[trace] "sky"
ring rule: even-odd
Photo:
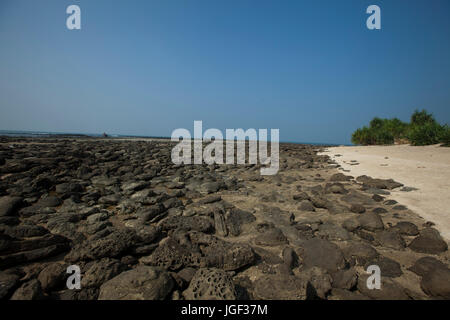
[[[450,0],[369,0],[315,1],[217,0],[0,0],[0,130],[18,130],[160,136],[169,136],[176,128],[185,128],[193,132],[194,120],[202,120],[204,131],[208,128],[280,129],[280,141],[349,144],[352,131],[366,124],[374,117],[395,117],[408,121],[413,110],[425,108],[441,123],[450,123]],[[68,30],[66,26],[66,8],[74,3],[81,8],[81,30]],[[373,3],[381,8],[381,30],[368,30],[366,8]]]

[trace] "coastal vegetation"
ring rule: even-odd
[[[376,117],[371,120],[368,126],[364,126],[356,130],[352,135],[352,143],[362,145],[382,145],[398,143],[409,143],[416,146],[435,144],[441,143],[445,146],[450,146],[450,128],[448,124],[442,125],[436,121],[433,115],[424,110],[420,111],[416,110],[412,115],[409,123],[401,121],[397,118],[389,119],[384,119]]]

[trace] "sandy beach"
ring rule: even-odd
[[[407,192],[398,190],[392,191],[391,197],[414,211],[426,220],[435,223],[435,226],[448,241],[450,237],[450,148],[441,147],[437,145],[416,147],[408,145],[395,145],[393,146],[376,146],[338,147],[328,148],[325,153],[341,165],[344,170],[349,170],[347,174],[355,176],[366,175],[376,178],[386,179],[391,178],[409,187],[419,189]]]

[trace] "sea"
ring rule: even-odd
[[[27,137],[31,138],[46,137],[55,137],[59,136],[70,137],[103,137],[103,133],[85,133],[63,132],[32,131],[10,130],[0,130],[0,136],[17,137]],[[141,138],[166,139],[170,139],[170,137],[156,136],[146,136],[128,135],[110,134],[106,134],[110,138]],[[320,143],[314,142],[303,142],[283,141],[279,142],[281,143],[304,144],[310,145],[325,146],[331,146],[348,145],[346,144]]]

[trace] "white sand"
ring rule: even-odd
[[[406,206],[428,221],[432,221],[447,241],[450,239],[450,148],[435,146],[424,146],[417,147],[406,145],[397,145],[393,146],[377,146],[335,147],[327,149],[326,153],[346,170],[350,170],[347,174],[354,176],[367,175],[374,178],[386,179],[391,178],[409,187],[417,188],[417,191],[405,192],[397,190],[391,192],[391,198]],[[356,160],[359,165],[350,165],[350,160]],[[335,154],[341,154],[341,157],[336,157]]]

